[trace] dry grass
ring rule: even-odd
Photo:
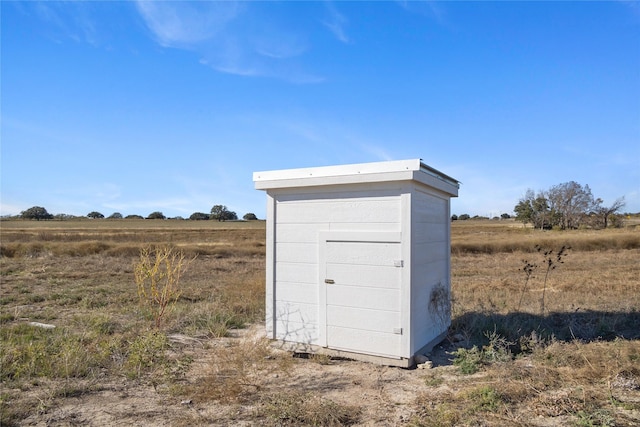
[[[222,257],[264,255],[264,221],[234,222],[166,220],[87,220],[83,221],[6,221],[0,222],[2,241],[0,245],[0,255],[10,257],[84,256],[94,254],[129,257],[138,255],[143,246],[174,245],[183,251],[188,258],[197,255],[208,255]]]
[[[199,338],[226,336],[231,329],[255,322],[263,317],[264,285],[264,230],[253,223],[213,223],[207,228],[166,228],[167,221],[150,222],[158,228],[148,228],[150,223],[142,221],[22,222],[3,221],[2,226],[2,256],[0,260],[0,322],[2,326],[0,349],[3,389],[16,391],[4,393],[0,401],[2,425],[9,425],[29,414],[29,405],[20,404],[39,389],[42,381],[73,383],[101,381],[122,376],[138,381],[156,384],[172,382],[188,360],[167,337],[177,333]],[[140,249],[152,244],[168,244],[198,257],[182,277],[182,292],[173,313],[168,314],[162,331],[152,331],[154,319],[140,306],[134,276],[134,265],[139,259]],[[27,322],[38,322],[56,326],[50,330],[30,326]]]
[[[560,248],[562,246],[570,246],[575,251],[597,251],[613,249],[623,250],[630,249],[640,249],[640,227],[634,224],[626,228],[598,230],[539,231],[511,220],[481,220],[477,221],[453,221],[452,226],[452,255],[473,254],[491,254],[515,252],[534,252],[536,246]]]
[[[417,398],[416,403],[419,409],[411,425],[422,426],[487,425],[493,426],[508,425],[530,426],[535,425],[637,425],[640,413],[640,368],[640,347],[636,341],[615,340],[611,342],[565,342],[553,341],[549,344],[537,347],[530,355],[486,365],[480,373],[472,376],[454,378],[445,388],[437,382],[435,391],[425,393]]]
[[[340,404],[328,399],[313,394],[296,391],[265,396],[262,400],[262,405],[259,414],[267,418],[267,424],[277,426],[295,426],[306,425],[313,426],[326,426],[330,427],[355,425],[360,419],[360,411],[358,407]]]
[[[480,255],[462,255],[452,257],[454,332],[477,338],[485,331],[495,329],[501,334],[512,340],[535,331],[543,335],[565,340],[576,338],[592,340],[596,338],[611,339],[617,337],[640,339],[640,290],[638,258],[638,250],[607,250],[598,252],[589,251],[585,252],[571,251],[563,263],[549,274],[546,292],[546,314],[542,316],[540,303],[543,290],[544,271],[537,270],[523,294],[525,275],[521,269],[524,259],[533,259],[534,254],[524,253],[505,253],[498,256]],[[521,295],[522,307],[517,311]]]
[[[394,424],[392,405],[371,418],[373,409],[347,393],[359,394],[362,384],[376,381],[361,378],[350,382],[331,377],[336,362],[324,358],[294,359],[289,354],[276,352],[258,337],[233,338],[239,329],[262,321],[264,314],[264,222],[224,223],[205,221],[85,221],[59,222],[3,221],[0,225],[0,361],[1,365],[0,424],[19,425],[27,418],[42,423],[67,400],[109,391],[124,380],[129,388],[151,386],[166,399],[189,399],[199,405],[217,405],[211,414],[183,413],[170,421],[175,425],[255,424],[304,425]],[[402,371],[404,378],[423,376],[412,400],[403,407],[408,414],[400,424],[419,426],[639,425],[640,417],[640,230],[636,227],[601,231],[541,232],[507,221],[456,221],[452,227],[452,326],[447,347],[457,366],[445,364],[430,371]],[[140,307],[134,277],[134,264],[142,247],[161,244],[181,249],[188,257],[198,255],[181,280],[183,292],[160,331],[153,329],[153,320]],[[558,250],[563,244],[573,248],[544,282],[544,268],[536,268],[525,289],[524,261],[540,265],[545,261],[534,245]],[[305,366],[320,372],[310,384],[300,372]],[[56,325],[52,331],[31,326],[28,321]],[[473,374],[461,374],[462,365],[468,366]],[[545,311],[540,310],[543,289],[545,293]],[[382,375],[371,366],[370,378]],[[368,373],[366,363],[356,365]],[[372,393],[383,393],[382,385]]]

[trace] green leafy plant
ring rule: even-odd
[[[169,346],[169,342],[166,335],[158,331],[150,331],[136,337],[133,341],[129,343],[128,348],[125,367],[127,374],[130,378],[137,378],[141,376],[143,372],[162,368],[166,365],[167,359],[165,355],[165,351]]]
[[[167,313],[173,310],[177,301],[181,294],[180,281],[181,275],[193,259],[186,261],[184,253],[168,246],[152,248],[141,248],[139,260],[134,266],[134,276],[137,287],[140,304],[150,311],[153,317],[156,328],[160,328],[163,320]]]
[[[575,426],[580,427],[611,427],[616,425],[614,419],[608,411],[599,409],[593,412],[579,411],[576,415],[578,419],[576,420]]]
[[[14,380],[31,379],[40,377],[53,378],[78,378],[88,376],[93,368],[101,364],[100,356],[88,351],[83,344],[82,337],[73,334],[63,328],[45,329],[24,324],[3,327],[0,333],[0,364],[2,368],[0,379],[4,380]]]
[[[467,396],[472,403],[473,408],[475,411],[494,412],[500,407],[503,402],[503,400],[499,392],[491,386],[485,385],[471,390]]]
[[[460,348],[455,352],[455,357],[453,361],[454,365],[458,367],[461,373],[466,374],[472,374],[478,372],[482,366],[497,362],[504,362],[512,359],[512,355],[509,349],[513,344],[494,331],[492,332],[486,332],[485,335],[488,339],[489,343],[481,348],[474,346],[470,349]]]
[[[460,372],[467,375],[472,374],[478,372],[482,364],[482,350],[477,347],[478,346],[474,346],[470,349],[460,348],[455,352],[455,357],[452,363],[459,368]]]

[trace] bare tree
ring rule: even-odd
[[[602,201],[598,198],[598,205],[595,210],[595,213],[601,217],[603,228],[607,228],[608,226],[609,218],[614,214],[624,207],[626,203],[624,197],[620,197],[613,202],[609,207],[599,206]]]
[[[558,214],[560,229],[568,229],[577,228],[583,215],[594,210],[597,205],[597,201],[593,197],[590,189],[588,185],[583,186],[574,181],[559,184],[550,188],[548,192],[548,198],[552,212]]]

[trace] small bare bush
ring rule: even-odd
[[[429,300],[429,311],[436,321],[445,326],[451,323],[451,297],[449,289],[441,283],[439,283],[432,289]]]
[[[417,414],[410,419],[408,425],[410,427],[454,427],[460,425],[460,421],[463,416],[460,409],[450,403],[433,403],[433,396],[420,396],[418,400],[420,407]]]
[[[331,400],[308,393],[295,392],[279,393],[267,396],[263,400],[263,404],[260,413],[266,417],[271,425],[284,426],[290,425],[295,426],[305,425],[316,426],[344,426],[353,425],[359,422],[361,413],[360,408],[355,406],[339,404]]]
[[[545,311],[545,299],[548,279],[550,271],[556,269],[559,265],[564,263],[563,258],[567,257],[568,251],[572,248],[569,246],[563,245],[558,251],[554,253],[553,249],[546,249],[541,246],[537,245],[535,247],[536,252],[542,255],[542,265],[545,270],[543,282],[543,288],[540,303],[541,314],[544,315]],[[518,311],[520,309],[525,291],[538,265],[527,260],[523,260],[524,266],[521,270],[525,273],[525,281],[518,305]]]
[[[140,250],[140,257],[134,268],[134,275],[141,305],[150,311],[154,319],[156,328],[160,328],[162,322],[167,313],[173,310],[174,306],[181,294],[180,281],[181,274],[194,259],[186,260],[183,252],[168,246],[152,248],[144,248]]]
[[[199,401],[217,401],[225,403],[239,402],[244,403],[252,402],[260,396],[256,392],[266,387],[269,379],[274,375],[285,375],[289,368],[292,360],[289,356],[283,357],[274,354],[266,338],[259,336],[247,337],[239,341],[228,341],[223,345],[215,349],[211,362],[202,380],[187,389],[187,393],[196,396]]]

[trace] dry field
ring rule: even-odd
[[[264,222],[86,220],[63,222],[4,221],[0,223],[0,425],[138,425],[143,426],[240,425],[573,426],[640,426],[640,226],[600,231],[540,232],[509,221],[454,221],[452,248],[452,327],[446,341],[431,354],[432,368],[401,369],[318,356],[293,355],[272,347],[262,336],[261,322],[264,314]],[[154,316],[140,300],[133,273],[142,247],[170,244],[193,260],[180,279],[181,293],[172,312],[165,315],[160,328],[155,328]]]

